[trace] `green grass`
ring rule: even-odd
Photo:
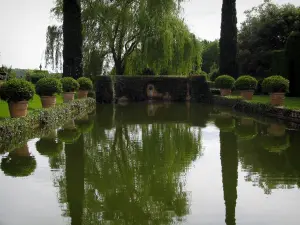
[[[290,109],[296,110],[300,110],[300,98],[298,97],[286,97],[285,99],[285,103],[284,107]],[[271,103],[270,102],[270,97],[267,95],[255,95],[254,97],[253,95],[253,100],[248,102],[260,103],[267,104]],[[236,99],[237,98],[241,98],[240,96],[236,95],[231,95],[233,96],[228,96],[228,98],[232,98]]]
[[[29,112],[36,109],[41,109],[42,107],[41,101],[39,96],[35,94],[33,99],[29,101],[29,105],[28,108]],[[11,117],[10,116],[7,102],[0,100],[0,119]],[[61,95],[58,95],[57,98],[57,104],[61,104],[63,103],[63,99]]]

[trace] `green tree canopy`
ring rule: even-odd
[[[280,5],[274,4],[272,1],[266,0],[264,3],[245,12],[246,14],[246,19],[242,24],[238,36],[239,54],[239,60],[241,73],[246,74],[250,74],[259,77],[265,77],[271,74],[272,51],[277,50],[284,49],[287,39],[293,30],[300,30],[299,22],[300,20],[300,8],[290,4]]]

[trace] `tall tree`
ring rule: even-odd
[[[81,4],[80,0],[63,0],[63,44],[64,42],[63,49],[63,76],[68,77],[72,77],[76,79],[82,76],[83,71],[82,70],[82,61],[83,57],[82,50],[83,41],[82,36],[82,32],[81,9]]]
[[[238,75],[237,51],[237,23],[236,0],[223,0],[222,11],[221,31],[220,42],[220,74],[227,74],[232,76],[236,78]]]

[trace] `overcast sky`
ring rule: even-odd
[[[49,24],[53,22],[49,12],[53,5],[53,0],[0,0],[0,65],[3,64],[17,68],[37,68],[41,62],[45,46],[45,39],[46,29]],[[212,40],[219,38],[220,34],[221,8],[222,0],[188,0],[183,5],[184,10],[183,14],[185,21],[193,32],[200,38]],[[244,21],[244,11],[263,2],[263,0],[237,0],[238,22]],[[300,0],[276,0],[277,3],[292,3],[300,6]]]

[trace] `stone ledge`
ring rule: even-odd
[[[213,100],[214,104],[229,107],[236,111],[253,114],[257,114],[282,120],[295,123],[299,125],[296,127],[300,127],[300,111],[283,108],[275,107],[270,105],[259,103],[254,103],[245,101],[241,99],[232,99],[224,97],[218,96],[213,96]]]

